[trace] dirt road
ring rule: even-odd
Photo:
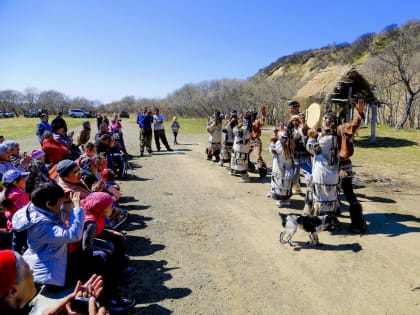
[[[420,247],[419,182],[403,186],[394,180],[389,180],[389,174],[374,174],[376,169],[367,163],[354,165],[358,173],[356,191],[363,205],[369,226],[369,233],[363,236],[347,234],[349,219],[346,211],[340,219],[344,229],[338,233],[322,232],[319,237],[324,246],[316,247],[306,245],[309,236],[299,230],[294,238],[302,247],[299,251],[279,243],[280,221],[277,213],[299,213],[303,207],[303,197],[294,195],[290,208],[277,208],[274,201],[264,196],[269,188],[269,178],[261,182],[254,173],[251,183],[239,183],[236,177],[229,176],[226,169],[204,159],[206,136],[192,136],[180,134],[180,145],[174,146],[175,152],[160,152],[151,157],[138,157],[138,129],[136,125],[124,123],[125,137],[129,152],[135,154],[131,162],[134,168],[130,179],[121,182],[123,197],[121,205],[130,211],[130,219],[123,227],[128,233],[129,253],[134,267],[138,270],[125,289],[126,293],[133,295],[138,303],[131,314],[377,314],[420,314]],[[33,146],[33,140],[21,143],[21,147]]]
[[[205,136],[191,136],[180,134],[180,145],[174,146],[175,152],[160,152],[151,157],[133,157],[133,178],[122,183],[125,199],[122,205],[129,209],[131,216],[124,228],[128,231],[132,264],[139,271],[125,290],[133,293],[138,303],[132,314],[386,314],[420,314],[420,223],[418,207],[420,200],[418,190],[396,193],[391,185],[373,185],[355,190],[363,204],[369,225],[369,233],[363,236],[348,234],[347,229],[349,222],[348,213],[344,212],[341,219],[344,229],[338,233],[322,232],[319,237],[325,246],[315,247],[304,244],[309,236],[299,230],[294,239],[302,245],[300,251],[279,243],[280,222],[278,212],[299,212],[303,207],[303,197],[294,196],[290,209],[277,208],[274,201],[264,196],[269,188],[269,178],[262,182],[254,174],[251,183],[239,183],[236,177],[229,176],[226,169],[204,159]],[[138,131],[134,125],[125,124],[126,141],[130,152],[138,154]],[[368,172],[361,167],[357,170],[361,173]]]

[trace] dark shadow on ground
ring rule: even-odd
[[[150,208],[150,206],[148,205],[132,204],[130,205],[122,205],[121,208],[122,208],[129,211],[130,210],[144,210]]]
[[[139,200],[132,196],[123,196],[119,198],[118,201],[119,204],[133,202],[138,201]]]
[[[301,199],[294,199],[294,196],[292,196],[290,200],[290,205],[285,208],[279,208],[279,209],[282,213],[284,210],[282,209],[292,209],[300,212],[294,214],[298,215],[302,215],[303,214],[303,210],[305,205],[305,201]],[[301,197],[295,197],[298,198],[303,198]],[[277,201],[278,200],[274,201],[277,202]]]
[[[392,199],[388,198],[381,197],[375,196],[368,196],[364,194],[359,194],[356,196],[367,199],[374,202],[381,203],[389,204],[396,203],[396,201]]]
[[[393,237],[409,233],[415,233],[420,232],[420,227],[414,227],[404,224],[404,222],[409,223],[420,223],[420,219],[412,215],[393,213],[370,213],[364,215],[369,224],[368,227],[368,234],[384,234],[389,237]]]
[[[145,217],[137,214],[129,213],[129,215],[126,221],[122,226],[121,229],[125,231],[133,231],[146,228],[147,226],[146,221],[150,221],[153,219],[149,217]]]
[[[128,314],[137,315],[165,315],[172,314],[173,312],[157,304],[151,304],[145,307],[136,307]]]
[[[196,145],[196,146],[200,144],[196,143],[180,143],[177,145]],[[177,148],[177,146],[172,147],[175,148]]]
[[[154,152],[153,154],[154,156],[169,155],[183,155],[186,153],[181,151],[192,151],[187,149],[183,150],[182,149],[180,150],[174,150],[169,152],[167,151]]]
[[[417,145],[416,141],[412,141],[405,139],[400,138],[382,137],[376,137],[376,139],[375,143],[371,143],[370,140],[370,136],[363,136],[358,139],[355,143],[356,148],[357,147],[372,148],[384,147],[395,148],[409,146]]]
[[[130,170],[127,175],[123,178],[118,180],[123,181],[147,181],[152,180],[154,179],[148,178],[143,178],[131,173],[130,174]]]
[[[126,237],[127,239],[126,243],[127,241],[128,254],[131,256],[146,256],[154,254],[155,252],[163,250],[166,246],[162,244],[153,244],[151,240],[148,238],[138,236],[128,235]]]
[[[164,285],[164,282],[172,279],[172,275],[169,272],[179,267],[167,268],[167,261],[163,260],[159,261],[153,260],[139,260],[130,262],[130,265],[136,269],[137,271],[132,280],[124,290],[126,292],[133,294],[138,304],[145,304],[161,302],[166,299],[181,299],[191,294],[192,290],[188,288],[169,288]],[[170,311],[157,305],[154,306],[150,305],[146,307],[137,308],[132,312],[136,311],[135,314],[170,314]],[[164,311],[164,313],[149,313],[150,310],[155,311]]]
[[[288,243],[284,244],[280,244],[287,247],[289,247],[295,251],[306,250],[312,250],[333,251],[352,251],[356,253],[361,251],[362,250],[362,246],[358,243],[338,244],[339,245],[326,244],[321,241],[322,245],[313,245],[306,243],[308,242],[296,241],[294,240],[292,241],[298,245],[295,247],[291,247]]]

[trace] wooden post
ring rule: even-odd
[[[371,102],[370,104],[371,112],[371,134],[370,143],[375,143],[376,141],[376,130],[377,112],[377,107],[375,102]]]
[[[348,101],[346,105],[347,106],[346,111],[347,109],[346,116],[346,122],[348,122],[352,120],[353,118],[353,109],[350,103],[350,101],[352,93],[352,86],[349,86],[348,89]]]

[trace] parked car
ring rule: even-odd
[[[97,117],[94,115],[96,114],[92,112],[87,110],[81,110],[85,112],[86,116],[86,118],[92,118]]]
[[[28,118],[39,117],[39,110],[37,109],[31,109],[25,112],[24,113],[24,117]]]
[[[5,112],[4,115],[5,118],[11,118],[15,117],[15,114],[12,112]]]
[[[84,111],[86,110],[76,109],[69,109],[68,112],[69,116],[73,118],[87,118],[89,116],[89,112]]]
[[[39,116],[43,113],[46,113],[48,116],[48,110],[42,109],[31,109],[25,112],[24,113],[24,117],[28,118],[41,117]]]
[[[126,111],[121,111],[119,115],[120,118],[129,118],[129,113]]]
[[[4,117],[4,113],[1,111],[0,112],[0,118],[3,118]]]

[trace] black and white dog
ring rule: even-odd
[[[300,227],[304,230],[309,233],[309,237],[310,239],[309,244],[322,245],[319,241],[318,237],[318,233],[328,228],[340,230],[340,223],[335,215],[330,214],[318,216],[285,214],[278,213],[282,220],[282,225],[284,228],[280,235],[280,242],[283,244],[287,242],[294,247],[298,244],[292,242],[292,239],[297,230],[298,227]],[[286,240],[283,238],[286,237]]]

